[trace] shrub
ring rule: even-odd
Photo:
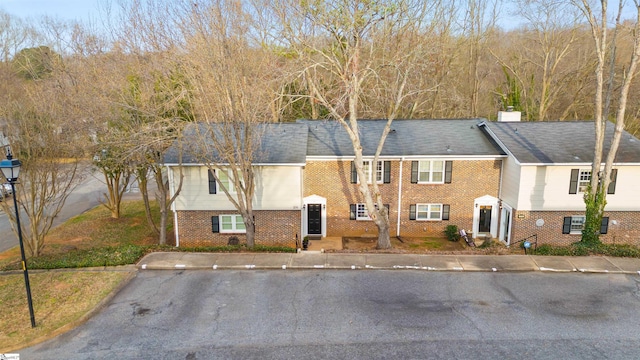
[[[460,238],[460,236],[457,225],[448,225],[444,231],[449,241],[458,241]]]

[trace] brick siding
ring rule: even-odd
[[[411,161],[403,161],[401,219],[401,236],[442,236],[447,225],[454,224],[466,229],[472,229],[474,199],[485,195],[498,196],[501,160],[456,160],[452,166],[452,182],[448,184],[411,184]],[[307,161],[304,172],[303,196],[318,195],[326,198],[327,236],[377,236],[377,227],[372,221],[350,220],[350,204],[362,203],[363,199],[358,189],[359,184],[350,184],[351,161]],[[384,204],[389,204],[390,214],[390,236],[396,236],[398,209],[398,189],[400,161],[391,161],[391,182],[387,184],[378,184]],[[421,221],[409,220],[409,206],[416,203],[441,203],[450,205],[450,221]]]
[[[537,235],[537,239],[538,245],[544,244],[548,244],[556,246],[567,246],[581,240],[580,234],[562,234],[564,217],[579,215],[584,215],[584,212],[568,211],[516,211],[513,216],[513,221],[511,241],[513,243],[535,234]],[[640,212],[622,211],[617,212],[605,212],[604,216],[609,217],[609,224],[607,234],[600,234],[600,240],[605,243],[640,245]],[[535,224],[538,219],[544,219],[544,225],[539,227]],[[614,219],[618,224],[612,224]]]
[[[181,247],[212,246],[227,245],[230,236],[237,236],[241,244],[246,243],[246,234],[213,233],[211,218],[222,214],[235,214],[230,211],[177,211],[178,220],[179,242]],[[294,210],[261,210],[254,212],[256,226],[255,243],[262,245],[296,247],[296,236],[300,237],[300,211]]]

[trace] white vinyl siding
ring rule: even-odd
[[[253,210],[293,210],[300,209],[302,201],[302,169],[298,166],[257,166],[255,170],[255,195],[253,199]],[[199,167],[191,166],[183,168],[184,182],[179,195],[175,202],[175,210],[222,210],[232,212],[238,211],[218,185],[216,194],[209,194],[208,170],[205,166]],[[172,189],[172,195],[180,175],[180,172],[177,167],[171,167],[173,178],[176,184]],[[231,196],[237,196],[233,192]]]

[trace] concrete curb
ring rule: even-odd
[[[618,259],[618,264],[613,260],[602,257],[559,257],[524,255],[434,255],[404,254],[356,254],[305,252],[294,254],[287,253],[279,254],[230,254],[208,253],[170,253],[153,253],[146,256],[135,265],[138,270],[290,270],[404,270],[466,272],[528,272],[561,273],[626,274],[640,274],[640,259]]]

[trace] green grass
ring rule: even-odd
[[[157,244],[157,237],[147,222],[142,200],[123,202],[120,219],[112,219],[109,211],[101,205],[69,220],[52,231],[45,243],[45,249],[41,255],[27,260],[29,269],[79,268],[113,266],[134,264],[147,253],[157,251],[206,252],[293,252],[297,250],[289,247],[256,245],[252,250],[245,245],[187,248],[177,248],[168,245],[162,246]],[[0,261],[0,270],[21,270],[21,262],[16,253]],[[159,212],[157,206],[152,206],[152,211],[156,221],[159,222]],[[173,223],[167,228],[170,236]]]

